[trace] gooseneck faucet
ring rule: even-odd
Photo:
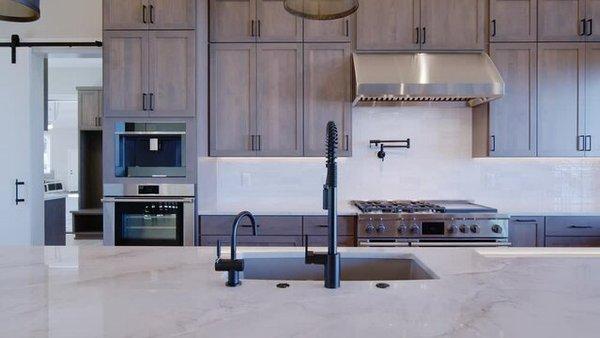
[[[337,221],[337,159],[338,133],[336,125],[333,121],[327,124],[327,151],[326,155],[327,159],[326,164],[327,172],[327,176],[323,191],[323,209],[328,211],[328,250],[327,254],[317,254],[308,250],[308,236],[305,237],[305,264],[317,264],[324,265],[324,283],[326,288],[334,289],[340,287],[340,256],[337,250],[337,236],[338,232]]]
[[[244,270],[244,259],[237,259],[237,229],[242,220],[246,217],[250,220],[253,231],[253,235],[257,236],[257,225],[254,216],[248,211],[243,211],[236,216],[232,226],[231,241],[230,246],[231,250],[230,259],[221,259],[221,244],[219,240],[217,243],[217,259],[215,262],[215,271],[228,271],[228,280],[225,284],[230,287],[235,287],[240,285],[241,283],[238,273]]]

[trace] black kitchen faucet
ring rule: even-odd
[[[228,280],[225,284],[230,287],[235,287],[240,285],[239,272],[244,270],[244,259],[237,259],[237,229],[242,219],[248,217],[250,220],[253,231],[253,235],[257,236],[257,225],[254,216],[248,211],[243,211],[237,215],[233,223],[232,228],[231,242],[230,244],[231,250],[230,259],[221,259],[221,244],[219,240],[217,243],[217,259],[215,262],[215,271],[228,271]]]
[[[324,283],[326,288],[334,289],[340,287],[340,256],[337,250],[337,236],[338,232],[337,223],[337,159],[338,133],[336,125],[333,121],[327,124],[327,160],[326,164],[327,170],[327,175],[326,182],[323,189],[323,209],[328,211],[328,250],[327,254],[318,254],[308,250],[308,236],[305,237],[305,264],[317,264],[324,265]]]

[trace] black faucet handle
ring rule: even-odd
[[[221,255],[221,241],[219,240],[217,240],[217,244],[216,248],[217,252],[217,259],[220,259]]]
[[[220,259],[215,262],[215,271],[235,271],[240,272],[244,271],[245,263],[243,259],[238,259],[234,260],[228,259]]]

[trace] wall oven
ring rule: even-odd
[[[191,246],[195,244],[195,205],[194,200],[195,186],[191,184],[107,184],[103,187],[105,192],[104,205],[104,245],[111,246]]]

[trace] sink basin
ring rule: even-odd
[[[419,280],[436,279],[435,274],[412,256],[397,258],[347,257],[341,256],[341,281],[383,281],[406,280]],[[323,281],[323,265],[306,265],[303,257],[249,257],[245,256],[245,270],[241,275],[242,279],[251,280],[307,281]]]

